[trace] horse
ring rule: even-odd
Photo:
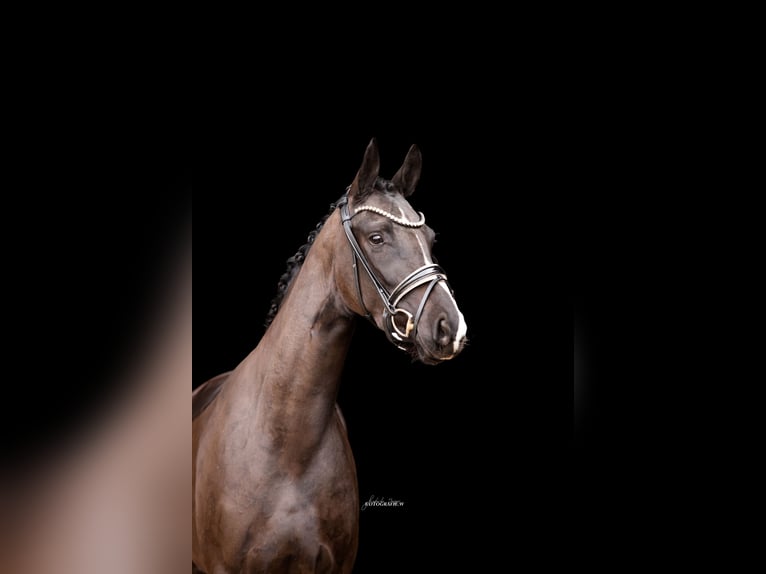
[[[411,145],[401,166],[390,180],[379,176],[380,159],[376,137],[370,140],[354,179],[311,234],[307,243],[290,259],[267,316],[265,332],[254,349],[232,370],[219,374],[193,390],[192,571],[210,574],[300,573],[349,574],[357,557],[360,504],[355,462],[342,413],[336,401],[344,364],[358,317],[371,321],[391,343],[420,362],[433,366],[456,357],[465,347],[468,329],[443,269],[431,257],[435,233],[408,201],[420,179],[423,158],[417,145]]]

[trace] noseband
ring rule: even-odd
[[[389,293],[375,273],[355,237],[351,228],[351,219],[361,211],[370,211],[383,216],[399,225],[412,228],[421,227],[425,222],[425,216],[420,212],[420,219],[415,222],[409,221],[372,206],[361,206],[355,210],[353,215],[349,213],[348,196],[347,192],[337,203],[340,209],[342,225],[352,250],[355,279],[358,296],[366,318],[374,322],[373,317],[364,303],[360,282],[358,261],[360,261],[370,278],[385,307],[383,318],[384,330],[389,340],[402,350],[408,350],[409,346],[414,344],[420,318],[424,309],[427,299],[438,282],[448,280],[444,271],[438,264],[425,264],[408,275]],[[407,310],[397,306],[400,301],[416,288],[427,283],[427,287],[414,316]],[[403,315],[407,322],[403,331],[394,321],[398,315]]]

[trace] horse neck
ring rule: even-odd
[[[346,308],[335,284],[335,264],[347,261],[350,269],[351,253],[335,253],[342,229],[336,213],[327,222],[318,235],[272,322],[259,344],[242,365],[248,394],[252,399],[255,416],[249,415],[257,427],[254,431],[270,443],[264,446],[284,455],[303,461],[315,448],[333,417],[342,371],[354,328],[354,314]]]

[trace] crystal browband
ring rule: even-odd
[[[425,217],[423,213],[419,212],[420,219],[417,221],[410,221],[402,217],[398,217],[378,207],[367,205],[363,205],[355,209],[355,215],[361,211],[370,211],[383,216],[402,226],[413,228],[419,227],[425,224]]]

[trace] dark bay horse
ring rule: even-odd
[[[367,147],[360,167],[350,186],[289,264],[260,342],[239,365],[199,386],[193,394],[193,571],[210,574],[253,573],[350,573],[356,558],[360,504],[355,465],[343,418],[335,401],[357,316],[369,318],[392,343],[428,365],[454,358],[465,346],[467,327],[442,269],[431,258],[434,233],[408,201],[420,178],[422,158],[414,144],[391,181],[379,177],[379,151],[374,137]]]

